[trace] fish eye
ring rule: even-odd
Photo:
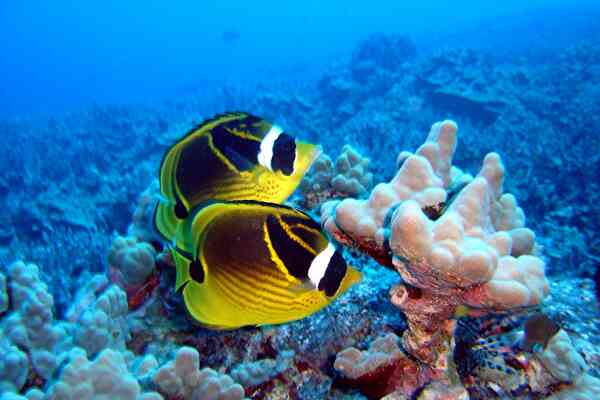
[[[177,202],[174,209],[176,217],[180,219],[184,219],[188,216],[188,212],[183,204],[179,201],[177,201]]]
[[[198,283],[203,283],[204,281],[204,272],[203,268],[201,264],[198,260],[195,260],[189,264],[189,272],[192,279]]]
[[[293,172],[296,155],[296,143],[294,137],[284,132],[282,132],[275,141],[273,145],[273,158],[271,163],[273,170],[281,170],[283,174],[290,176]]]

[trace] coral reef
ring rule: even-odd
[[[465,49],[451,49],[438,52],[425,60],[420,66],[420,70],[416,78],[416,91],[437,109],[461,116],[468,115],[478,117],[477,121],[487,125],[493,123],[503,111],[513,100],[507,90],[499,84],[495,83],[505,81],[489,57],[487,59],[473,50]]]
[[[373,161],[369,167],[377,181],[387,180],[395,162],[391,157],[381,157],[381,149],[395,153],[420,144],[418,133],[436,119],[445,116],[461,119],[463,148],[455,160],[467,170],[475,170],[481,152],[499,151],[513,172],[505,185],[517,196],[540,240],[554,255],[546,273],[591,277],[600,252],[594,233],[599,230],[597,159],[598,103],[593,101],[600,81],[598,44],[584,43],[551,52],[554,56],[535,66],[525,59],[491,57],[480,50],[451,48],[414,56],[414,45],[396,35],[373,35],[357,46],[353,57],[324,72],[315,82],[273,82],[256,87],[221,85],[199,95],[185,96],[153,107],[97,106],[61,118],[0,121],[3,154],[0,181],[0,202],[6,210],[0,218],[0,262],[7,264],[17,259],[29,260],[43,266],[50,288],[62,288],[53,292],[57,314],[62,317],[78,288],[89,278],[81,275],[103,272],[105,251],[114,231],[125,233],[131,219],[132,205],[154,175],[163,149],[200,119],[228,109],[248,109],[272,119],[304,139],[320,142],[329,155],[339,151],[341,137]],[[146,217],[153,197],[142,195],[129,235],[147,242],[153,241]],[[582,244],[563,247],[558,244],[565,228],[576,229]],[[364,73],[356,65],[371,65]],[[579,185],[566,184],[575,178]],[[114,150],[126,146],[127,152]]]
[[[387,35],[378,33],[371,35],[359,43],[356,47],[352,55],[350,65],[352,78],[358,82],[365,83],[374,72],[376,73],[378,68],[389,71],[394,71],[400,65],[414,58],[417,53],[417,49],[411,38],[407,36],[395,34]]]
[[[159,284],[158,276],[155,260],[157,256],[157,252],[152,244],[131,236],[124,237],[116,236],[113,240],[107,257],[109,272],[112,281],[120,287],[126,292],[126,297],[129,308],[134,309],[142,305],[147,298]],[[134,221],[130,227],[137,227],[137,233],[148,231],[141,224],[136,224],[136,220],[134,216]]]
[[[36,265],[17,262],[10,265],[7,269],[8,286],[10,295],[9,301],[10,307],[9,311],[0,322],[0,336],[10,352],[4,353],[6,363],[22,365],[23,353],[26,353],[33,373],[38,375],[43,380],[49,379],[62,360],[57,354],[61,354],[61,349],[69,339],[65,327],[55,323],[53,317],[53,298],[48,292],[46,284],[40,279],[39,269]],[[15,389],[21,389],[24,381],[20,379],[14,382]],[[26,368],[25,370],[25,376],[29,375]]]
[[[152,220],[154,216],[154,211],[160,192],[158,180],[155,179],[140,195],[138,199],[137,205],[132,216],[132,221],[127,230],[127,237],[135,238],[139,241],[147,242],[158,241],[157,235],[154,230]]]
[[[129,371],[125,360],[121,352],[108,349],[103,350],[93,361],[88,360],[85,350],[75,348],[69,352],[67,365],[62,369],[59,379],[51,385],[45,397],[50,400],[101,399],[146,400],[159,400],[163,398],[156,393],[149,393],[141,394],[141,389],[136,379]]]
[[[6,277],[2,274],[0,274],[0,315],[2,315],[7,310],[9,305],[8,302],[8,295],[6,285]]]
[[[118,286],[111,285],[98,296],[83,312],[79,318],[74,320],[74,329],[72,333],[74,342],[78,346],[86,350],[87,354],[94,355],[104,349],[124,350],[126,341],[129,335],[129,330],[126,318],[128,311],[126,295]]]
[[[600,327],[597,320],[599,288],[600,242],[598,131],[599,127],[600,47],[592,43],[554,51],[552,57],[533,65],[530,60],[491,57],[478,50],[448,49],[418,55],[408,37],[375,34],[358,45],[350,60],[336,64],[312,83],[279,83],[247,88],[231,84],[150,108],[95,106],[83,112],[39,122],[31,120],[0,121],[3,148],[0,202],[5,211],[0,218],[0,395],[1,399],[86,398],[184,399],[212,395],[224,398],[364,398],[354,388],[371,398],[522,398],[584,399],[599,397]],[[151,219],[158,186],[152,182],[162,151],[198,120],[227,109],[248,109],[274,120],[301,138],[319,142],[330,155],[339,151],[341,137],[348,145],[336,160],[319,158],[296,199],[303,208],[314,208],[329,200],[321,209],[325,226],[341,243],[353,249],[346,259],[363,270],[364,283],[318,314],[285,326],[214,333],[190,324],[173,289],[174,270],[152,230]],[[519,330],[531,309],[539,307],[563,328],[546,343],[526,351],[518,345],[523,335]],[[461,118],[460,152],[456,152],[456,125],[448,121],[434,125],[424,145],[419,132],[439,118]],[[504,164],[511,168],[510,178],[504,179]],[[39,265],[14,262],[15,258],[30,260]],[[488,153],[478,173],[481,154]],[[419,147],[414,153],[400,151]]]
[[[381,263],[393,268],[401,275],[403,282],[390,290],[391,302],[407,316],[408,326],[402,337],[403,349],[423,365],[430,369],[430,378],[452,383],[455,372],[451,358],[456,314],[463,311],[475,317],[501,311],[514,311],[538,305],[548,292],[548,283],[544,274],[544,262],[532,254],[535,237],[533,232],[524,227],[525,218],[513,195],[503,193],[504,168],[498,155],[494,153],[488,154],[478,175],[474,179],[451,165],[456,145],[456,124],[450,120],[433,124],[425,143],[413,154],[405,152],[400,154],[399,170],[390,183],[378,184],[367,200],[346,199],[341,201],[325,203],[322,208],[322,224],[337,240],[369,254]],[[403,388],[409,396],[417,387]]]
[[[119,236],[114,239],[108,254],[108,263],[110,268],[114,268],[120,275],[123,281],[127,286],[143,284],[154,271],[155,264],[154,263],[156,252],[152,246],[145,242],[139,242],[136,238]]]
[[[529,384],[533,392],[547,394],[549,399],[590,399],[600,397],[600,379],[587,373],[589,367],[584,359],[575,349],[569,336],[564,330],[560,330],[551,339],[543,351],[539,353],[534,353],[525,366]]]
[[[242,387],[234,382],[229,376],[221,374],[209,368],[199,369],[199,355],[196,349],[188,347],[182,347],[178,351],[174,360],[169,362],[157,370],[153,376],[153,380],[160,392],[171,398],[181,398],[195,400],[205,399],[208,400],[240,400],[244,398],[244,391]]]
[[[372,186],[372,175],[369,171],[370,160],[362,155],[350,145],[344,145],[341,153],[333,164],[330,157],[323,153],[316,159],[308,174],[304,177],[299,186],[300,196],[299,205],[306,209],[313,209],[318,207],[327,200],[339,198],[364,196]]]
[[[245,387],[255,387],[271,380],[292,366],[294,355],[294,351],[284,351],[279,354],[277,358],[267,358],[252,362],[238,364],[231,372],[231,376],[235,381],[240,383]]]
[[[600,304],[600,264],[598,264],[598,265],[596,268],[596,272],[594,275],[594,282],[596,286],[596,299]]]

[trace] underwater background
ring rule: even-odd
[[[505,1],[494,5],[477,1],[367,2],[166,2],[137,0],[128,2],[5,2],[0,5],[0,206],[0,399],[60,399],[109,398],[136,399],[374,399],[464,399],[511,398],[600,399],[600,51],[600,5],[593,1]],[[229,111],[246,111],[276,123],[302,140],[321,145],[323,152],[287,203],[310,214],[345,251],[345,259],[364,274],[361,282],[317,314],[282,325],[212,332],[191,322],[174,285],[175,273],[165,244],[152,233],[153,203],[159,196],[157,177],[163,154],[188,131],[207,118]],[[476,253],[473,237],[493,247],[490,273],[467,285],[464,270],[436,273],[434,257],[389,239],[400,232],[402,212],[409,213],[408,200],[421,204],[431,236],[407,233],[421,244],[439,237],[446,213],[456,212],[463,224],[452,245],[463,258]],[[371,200],[387,240],[373,245],[364,230],[340,229],[344,222],[323,203],[351,198],[373,200],[377,184],[391,182],[398,198],[385,206]],[[467,187],[484,177],[487,183],[477,219],[468,215]],[[430,186],[444,189],[444,205],[432,214],[422,205]],[[410,300],[432,299],[423,310],[399,302],[396,288],[402,287]],[[411,176],[407,163],[414,155],[430,163]],[[503,256],[522,261],[499,278]],[[453,120],[459,128],[455,143],[450,122],[431,128],[436,121]],[[439,327],[439,308],[454,306]],[[490,162],[489,152],[499,153],[501,164]],[[506,286],[485,286],[498,277]],[[512,248],[499,250],[510,235]],[[519,286],[519,296],[502,295]],[[514,250],[525,235],[526,249]],[[416,350],[437,349],[436,357]],[[459,308],[448,298],[464,299]]]

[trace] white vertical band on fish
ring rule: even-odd
[[[330,242],[327,247],[316,256],[311,263],[308,272],[308,277],[315,287],[318,287],[321,280],[325,274],[330,261],[334,254],[336,250],[334,246]]]
[[[283,131],[283,129],[277,125],[273,125],[269,131],[262,140],[260,144],[260,150],[258,156],[258,162],[263,166],[271,171],[273,171],[271,164],[273,156],[273,150],[274,144],[277,139]]]

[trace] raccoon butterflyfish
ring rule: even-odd
[[[190,131],[166,152],[160,166],[160,189],[164,199],[158,205],[155,211],[154,223],[157,230],[165,239],[172,240],[178,223],[182,221],[196,205],[208,200],[255,200],[276,203],[281,203],[291,195],[320,151],[318,146],[297,140],[285,132],[278,126],[248,113],[237,112],[217,116],[204,122]]]
[[[181,290],[186,308],[193,319],[202,325],[214,329],[232,329],[252,325],[279,324],[303,318],[325,307],[361,279],[361,273],[347,264],[341,254],[328,240],[317,223],[301,211],[285,206],[253,201],[232,201],[228,202],[213,202],[203,207],[198,207],[177,229],[175,246],[171,249],[177,268],[176,289]]]

